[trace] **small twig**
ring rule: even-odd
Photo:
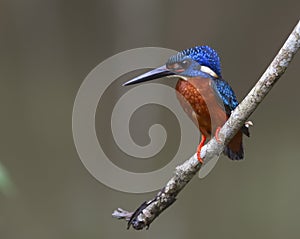
[[[221,141],[221,144],[214,139],[216,138],[211,139],[201,150],[201,158],[204,158],[204,165],[223,151],[224,145],[226,145],[242,126],[263,100],[274,85],[283,74],[287,68],[293,57],[296,53],[300,46],[300,20],[272,62],[256,84],[249,93],[233,112],[228,120],[219,132],[219,137]],[[128,212],[119,208],[113,213],[113,217],[128,220],[128,229],[131,224],[134,229],[139,230],[149,226],[153,221],[158,216],[175,201],[178,194],[199,170],[201,166],[195,155],[175,169],[175,175],[171,178],[163,189],[157,194],[155,198],[147,202],[145,202],[133,213]],[[251,126],[251,122],[247,125]]]

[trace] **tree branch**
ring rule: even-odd
[[[213,138],[201,149],[201,158],[203,158],[205,164],[221,153],[226,145],[244,124],[248,118],[255,110],[285,71],[300,46],[300,20],[294,29],[276,56],[263,75],[249,93],[233,112],[228,120],[221,129],[219,133],[220,143]],[[179,166],[176,167],[175,174],[167,183],[165,187],[159,191],[155,198],[147,202],[145,202],[134,212],[128,212],[122,209],[115,210],[111,216],[115,217],[119,219],[124,219],[128,221],[128,229],[131,225],[134,229],[139,230],[149,226],[153,221],[158,216],[175,201],[178,194],[199,170],[202,166],[197,159],[196,154]]]

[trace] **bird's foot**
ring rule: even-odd
[[[221,128],[222,127],[218,127],[216,130],[215,134],[215,138],[218,143],[221,143],[221,141],[219,137],[219,132]]]
[[[201,152],[201,147],[202,149],[203,145],[199,144],[197,148],[197,158],[200,163],[203,164],[203,159],[202,159],[200,154]]]
[[[202,159],[200,154],[201,152],[202,147],[203,147],[206,140],[206,136],[202,135],[201,141],[197,148],[197,158],[200,163],[203,164],[203,159]]]

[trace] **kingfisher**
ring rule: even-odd
[[[122,85],[129,85],[149,81],[164,77],[177,79],[176,89],[177,97],[181,106],[200,131],[201,135],[201,140],[197,148],[197,158],[201,164],[204,162],[200,155],[201,149],[210,138],[214,135],[217,141],[220,141],[218,135],[220,129],[228,119],[234,109],[239,105],[235,94],[229,83],[222,78],[220,58],[215,50],[208,46],[197,46],[195,47],[183,50],[172,56],[167,60],[166,64],[139,76],[138,76]],[[224,148],[224,154],[233,160],[239,160],[244,158],[243,139],[243,134],[250,136],[247,122],[236,134]]]

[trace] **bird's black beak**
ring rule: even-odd
[[[166,76],[175,75],[174,73],[167,69],[165,65],[161,67],[160,67],[143,74],[128,81],[123,84],[123,86],[126,86],[135,84],[152,80],[161,78]]]

